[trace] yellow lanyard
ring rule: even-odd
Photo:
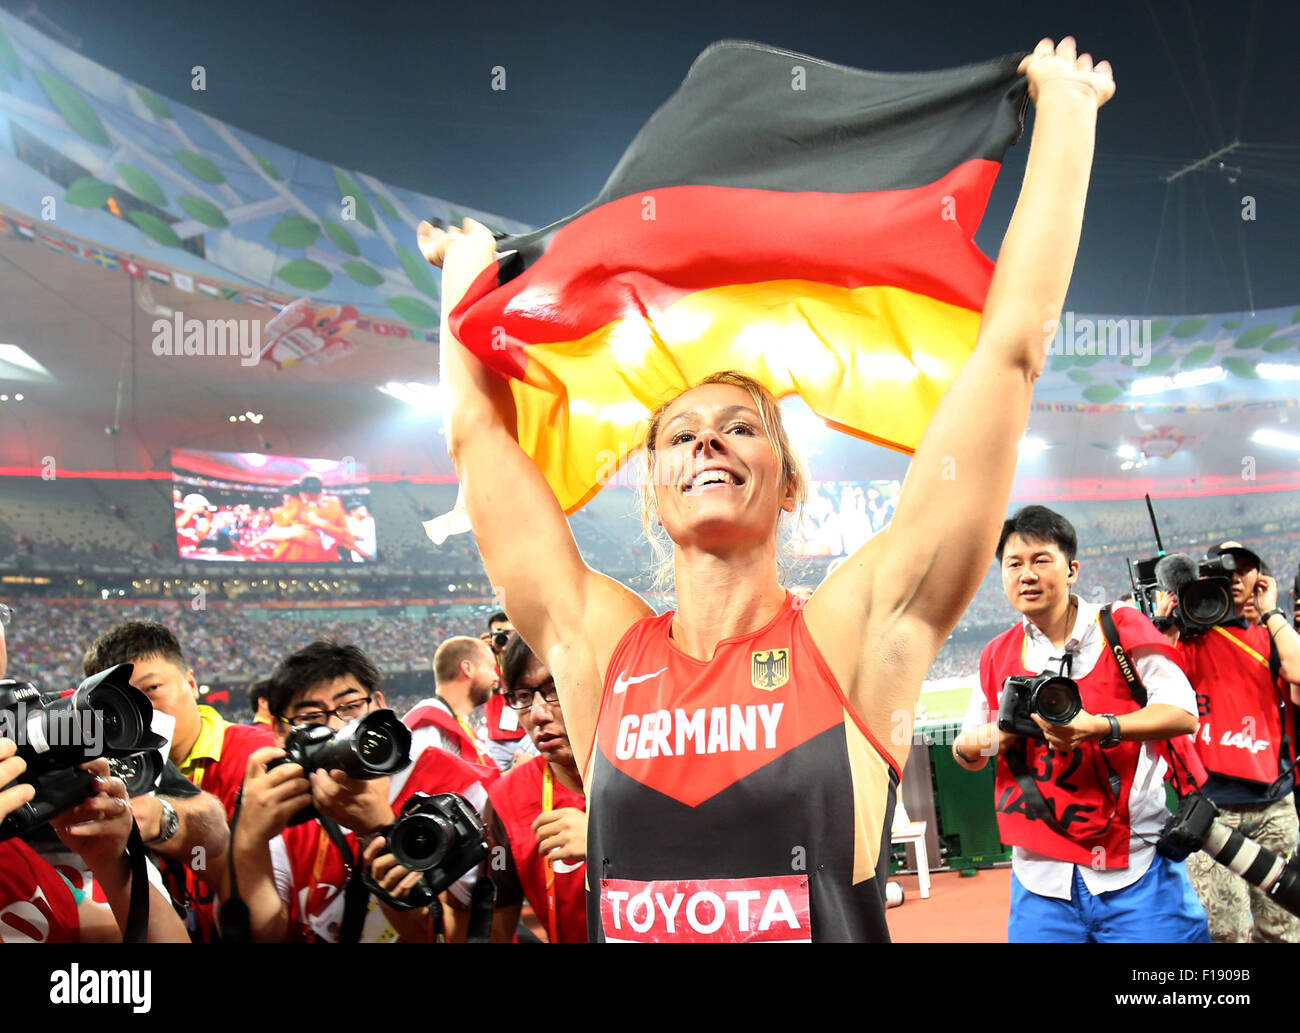
[[[546,875],[546,890],[548,907],[547,926],[549,942],[557,943],[557,905],[555,883],[555,872],[549,854],[545,857]],[[554,777],[549,763],[544,763],[542,786],[542,813],[549,812],[553,809]]]
[[[491,761],[483,753],[479,747],[478,741],[469,722],[463,717],[453,712],[455,718],[469,740],[475,751],[477,762],[481,764],[487,764]]]
[[[1264,666],[1269,668],[1269,662],[1260,654],[1250,646],[1240,639],[1230,634],[1222,627],[1215,625],[1210,629],[1219,634],[1248,654]]]

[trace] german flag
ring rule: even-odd
[[[697,58],[682,85],[638,133],[598,197],[577,213],[542,229],[499,241],[497,261],[478,278],[449,319],[455,337],[511,382],[518,415],[517,438],[541,469],[567,514],[581,507],[641,442],[650,411],[710,373],[735,368],[756,377],[779,397],[798,393],[830,426],[910,454],[948,384],[972,350],[993,265],[973,241],[1006,148],[1020,137],[1027,100],[1026,82],[1015,73],[1023,54],[951,70],[903,74],[870,73],[753,43],[729,41],[712,45]]]

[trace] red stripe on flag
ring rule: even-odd
[[[558,231],[543,256],[521,274],[496,290],[498,270],[491,266],[474,283],[450,319],[456,336],[497,370],[518,377],[522,374],[523,345],[578,340],[618,320],[665,309],[688,293],[723,285],[804,279],[852,288],[873,285],[896,286],[974,311],[981,310],[994,263],[971,240],[981,218],[1000,165],[979,159],[963,163],[942,179],[919,188],[851,194],[799,193],[703,186],[668,187],[625,197],[590,211]]]

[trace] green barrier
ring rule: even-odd
[[[916,731],[926,733],[932,740],[929,754],[941,856],[948,870],[985,868],[1010,860],[1010,851],[1000,841],[994,807],[994,785],[995,763],[989,763],[980,771],[972,772],[960,767],[951,754],[951,746],[960,728],[960,722],[917,724]]]

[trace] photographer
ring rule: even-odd
[[[1300,832],[1293,800],[1295,722],[1293,689],[1284,690],[1279,681],[1300,682],[1300,637],[1278,605],[1278,585],[1267,573],[1258,555],[1238,542],[1227,541],[1210,550],[1208,556],[1232,556],[1231,588],[1235,617],[1220,625],[1192,631],[1175,621],[1165,633],[1176,646],[1198,695],[1200,725],[1196,735],[1197,751],[1210,776],[1202,791],[1219,809],[1219,822],[1238,829],[1248,838],[1284,856],[1295,851]],[[1208,914],[1213,939],[1220,942],[1300,942],[1300,920],[1200,851],[1187,859],[1188,872]],[[1159,602],[1156,612],[1163,618],[1174,614],[1176,599],[1171,594]]]
[[[146,843],[171,862],[163,865],[170,890],[186,910],[193,938],[207,943],[216,937],[215,894],[223,878],[230,833],[226,820],[233,811],[250,753],[275,741],[267,727],[228,723],[214,708],[198,704],[198,684],[175,635],[160,622],[131,621],[119,624],[100,635],[86,652],[82,668],[87,677],[121,663],[132,663],[131,685],[145,693],[154,708],[175,720],[169,759],[185,778],[204,791],[204,795],[182,805],[173,798],[135,797],[132,802]],[[225,815],[211,809],[211,797],[217,798]],[[197,819],[201,808],[206,808],[202,823]]]
[[[996,554],[1008,599],[1024,620],[986,645],[980,660],[980,684],[952,754],[968,770],[981,770],[989,756],[997,756],[995,802],[1001,839],[1014,847],[1009,936],[1010,942],[1208,942],[1205,914],[1182,867],[1157,855],[1154,846],[1168,815],[1164,802],[1162,740],[1188,735],[1195,727],[1195,697],[1168,644],[1145,617],[1128,606],[1105,610],[1068,592],[1078,577],[1077,536],[1069,521],[1042,506],[1024,507],[1004,523]],[[988,715],[998,713],[1007,678],[1040,672],[1073,679],[1082,708],[1066,724],[1052,724],[1037,711],[1030,714],[1043,739],[1003,731]],[[1148,697],[1141,707],[1123,673],[1119,654],[1134,667]],[[1109,621],[1117,643],[1107,643]]]
[[[249,758],[241,805],[233,836],[232,856],[239,894],[248,909],[252,939],[261,942],[297,941],[335,942],[356,937],[359,942],[390,942],[399,936],[392,917],[359,884],[359,865],[368,841],[391,825],[406,800],[414,793],[458,793],[480,812],[486,801],[482,770],[434,747],[422,750],[409,767],[388,778],[356,779],[337,769],[307,772],[296,762],[273,764],[286,753],[278,747],[259,750]],[[318,640],[280,661],[269,680],[269,703],[275,718],[286,726],[327,725],[336,732],[365,715],[385,708],[380,673],[358,647]],[[472,870],[450,891],[466,902],[474,880]],[[291,824],[293,817],[308,806],[314,806],[320,818]]]
[[[108,761],[102,758],[81,766],[95,776],[94,795],[50,822],[68,849],[78,854],[107,897],[108,905],[96,903],[86,893],[76,888],[21,840],[0,841],[0,942],[120,942],[128,922],[133,874],[125,851],[133,822],[124,782],[110,776]],[[165,897],[150,886],[148,942],[184,942],[188,939],[184,926]],[[8,786],[27,769],[13,741],[0,736],[0,786]],[[0,820],[33,798],[33,787],[23,784],[0,790]]]
[[[522,727],[516,711],[505,703],[503,686],[499,685],[483,706],[483,727],[486,738],[486,752],[499,769],[504,772],[538,755],[531,739]],[[499,671],[503,669],[505,651],[513,626],[504,612],[498,611],[489,618],[488,631],[481,636],[494,653]]]
[[[491,876],[497,890],[493,940],[512,940],[524,898],[528,900],[548,933],[548,942],[587,942],[585,879],[586,839],[586,804],[581,779],[564,724],[554,678],[519,635],[512,633],[502,659],[503,697],[518,717],[540,754],[514,767],[491,787],[484,819],[494,845],[506,848],[502,865],[493,861]]]

